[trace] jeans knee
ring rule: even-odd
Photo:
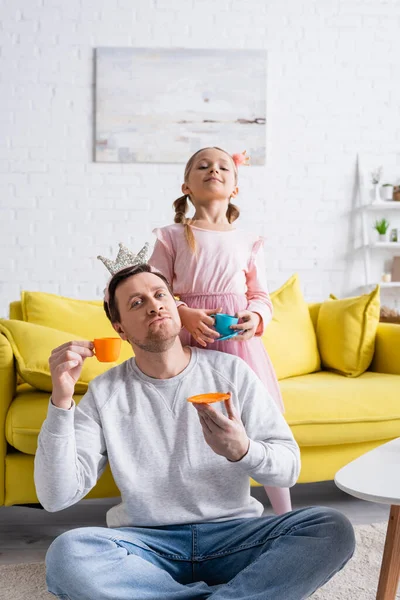
[[[59,582],[65,576],[68,580],[70,572],[78,575],[79,567],[79,546],[88,536],[87,528],[78,528],[63,533],[53,541],[47,551],[45,560],[46,566],[46,575],[48,582]]]
[[[355,536],[353,526],[347,517],[338,510],[326,507],[317,507],[319,521],[324,524],[322,531],[324,535],[329,537],[332,547],[335,548],[337,553],[346,561],[352,557],[355,549]]]

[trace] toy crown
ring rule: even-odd
[[[122,269],[139,264],[147,263],[148,259],[149,245],[147,242],[143,247],[136,255],[120,242],[119,245],[119,250],[116,258],[114,261],[100,255],[96,257],[101,260],[110,273],[113,275]]]

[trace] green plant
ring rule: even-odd
[[[390,224],[385,218],[380,219],[382,220],[376,220],[374,226],[374,227],[380,235],[386,234],[388,228]]]
[[[393,184],[387,183],[386,184],[382,184],[382,187],[393,187]]]

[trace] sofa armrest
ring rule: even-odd
[[[5,436],[5,422],[9,407],[15,395],[16,387],[16,372],[13,352],[10,343],[4,335],[0,334],[0,506],[4,504],[5,490],[5,460],[7,448],[7,444]]]
[[[379,323],[376,336],[374,356],[369,370],[375,372],[393,374],[400,374],[400,324],[388,323]]]

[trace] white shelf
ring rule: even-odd
[[[379,202],[368,204],[361,206],[362,209],[373,210],[395,210],[400,209],[400,201],[381,201],[383,202]]]
[[[382,288],[388,289],[393,288],[400,288],[400,282],[389,282],[375,281],[362,285],[361,288],[371,288],[370,291],[376,287],[378,285]]]
[[[393,288],[400,287],[400,282],[378,282],[381,287],[384,288]]]
[[[397,249],[400,250],[400,242],[375,242],[368,245],[372,248],[392,249],[395,250]]]

